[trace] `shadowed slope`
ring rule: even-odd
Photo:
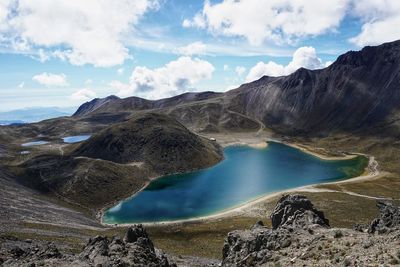
[[[128,121],[114,125],[102,131],[80,145],[72,154],[76,156],[84,156],[92,158],[98,158],[119,163],[143,162],[151,166],[155,170],[160,173],[171,173],[181,171],[187,171],[213,165],[222,159],[222,153],[216,143],[204,138],[198,136],[189,131],[181,124],[168,116],[155,113],[138,114]]]

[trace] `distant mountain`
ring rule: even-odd
[[[94,100],[81,106],[73,116],[79,117],[104,116],[108,113],[116,114],[134,112],[140,110],[161,110],[175,118],[186,126],[199,131],[233,131],[252,130],[265,126],[286,134],[293,134],[328,133],[334,131],[359,131],[365,129],[376,130],[380,127],[387,127],[385,134],[400,134],[399,114],[400,102],[400,40],[372,47],[366,47],[359,51],[351,51],[342,55],[329,67],[319,70],[310,70],[302,68],[290,75],[279,77],[269,77],[265,76],[256,81],[242,85],[238,88],[222,94],[209,92],[201,93],[190,93],[155,101],[151,101],[135,97],[123,99],[112,97]]]
[[[61,108],[57,107],[33,107],[27,108],[3,112],[0,112],[0,125],[3,125],[19,123],[28,123],[35,122],[43,120],[48,119],[65,116],[70,116],[74,112],[76,108],[74,107]]]
[[[185,103],[199,101],[214,98],[222,95],[222,93],[210,92],[203,92],[199,93],[185,93],[174,97],[157,100],[148,100],[137,97],[130,97],[123,99],[117,97],[113,95],[101,99],[97,98],[80,106],[73,116],[83,116],[88,114],[108,112],[119,112],[129,110],[145,110],[158,108],[162,108],[174,106]]]
[[[3,125],[9,125],[24,124],[25,122],[26,121],[18,120],[0,120],[0,126]]]

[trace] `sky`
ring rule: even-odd
[[[122,97],[137,96],[149,99],[158,99],[193,91],[225,91],[260,78],[264,75],[275,76],[287,75],[299,68],[319,69],[328,66],[341,54],[349,50],[358,50],[367,45],[376,45],[400,38],[400,0],[394,0],[195,0],[0,0],[0,111],[30,107],[47,106],[70,107],[79,105],[94,98],[115,95]]]

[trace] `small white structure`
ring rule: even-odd
[[[209,139],[212,141],[216,141],[216,139],[212,137]]]

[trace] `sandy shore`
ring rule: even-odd
[[[351,159],[360,155],[365,156],[369,158],[369,163],[366,169],[365,174],[341,181],[326,183],[321,183],[304,186],[282,191],[275,192],[259,197],[253,199],[241,204],[211,215],[198,217],[189,219],[169,221],[143,223],[141,224],[148,226],[158,226],[189,223],[192,222],[205,222],[211,220],[234,216],[240,214],[246,213],[246,210],[256,206],[256,205],[267,201],[277,197],[283,194],[287,194],[297,192],[337,192],[332,190],[316,188],[317,185],[339,184],[363,181],[364,180],[376,179],[384,175],[378,171],[378,164],[374,157],[357,153],[345,154],[342,156],[328,156],[316,153],[308,149],[306,146],[298,144],[282,142],[278,140],[274,140],[269,138],[265,138],[255,137],[254,139],[226,141],[222,144],[223,147],[239,145],[244,145],[258,149],[265,149],[268,145],[267,141],[279,142],[290,146],[317,157],[324,160],[340,160]],[[124,224],[118,224],[117,227],[124,227],[133,225],[136,223],[128,223]],[[101,221],[102,224],[108,226],[116,226],[113,224],[106,224]]]
[[[341,160],[352,159],[360,155],[360,154],[353,153],[355,154],[344,154],[340,156],[328,156],[320,154],[316,152],[311,151],[310,148],[305,147],[307,146],[291,143],[284,143],[284,144],[295,148],[300,150],[305,153],[310,154],[321,159],[326,160]]]

